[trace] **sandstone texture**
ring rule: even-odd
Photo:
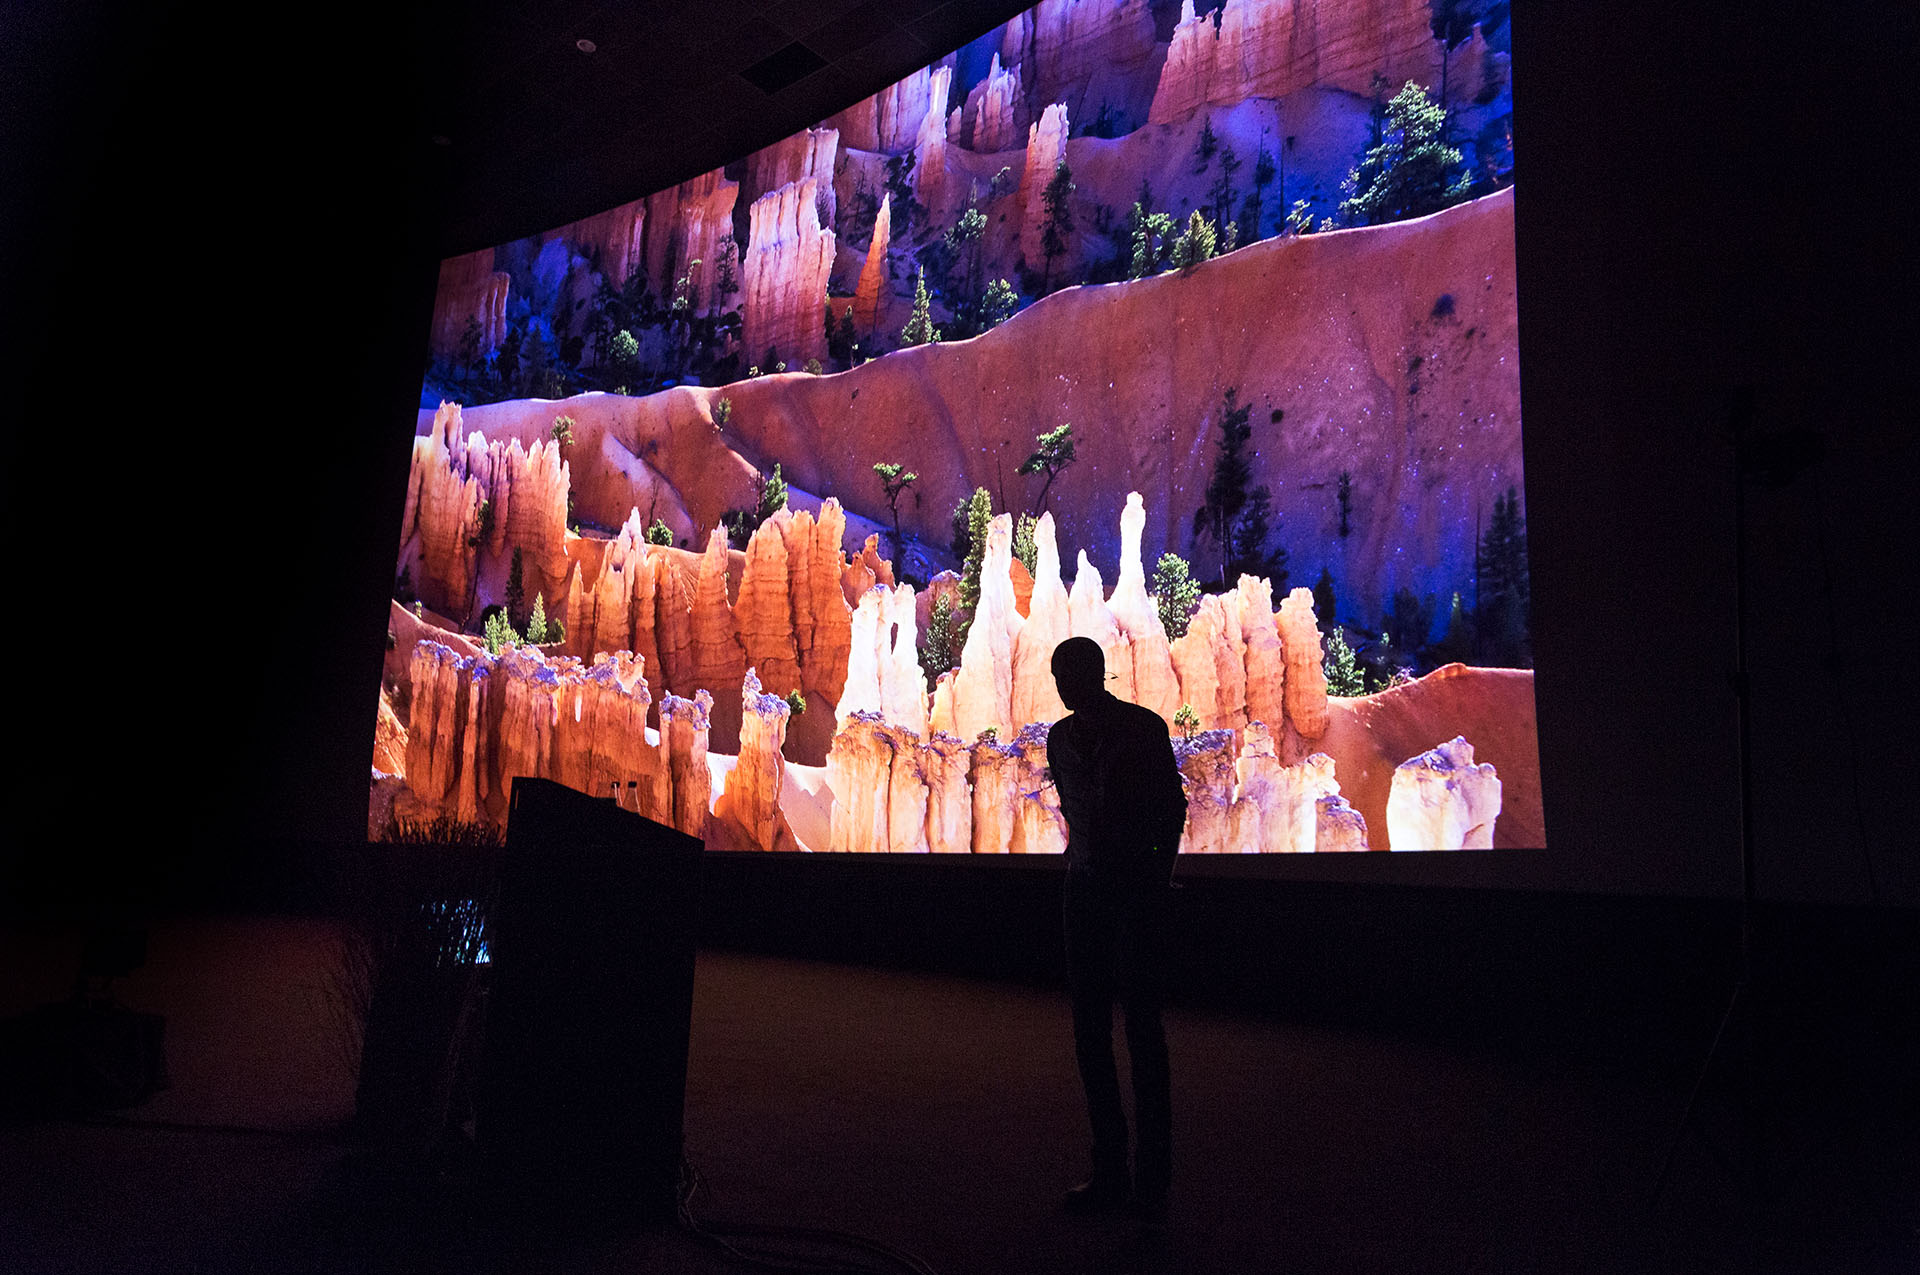
[[[943,58],[832,117],[827,123],[838,129],[845,146],[872,152],[900,155],[915,146],[930,113],[945,117],[951,80],[951,61]]]

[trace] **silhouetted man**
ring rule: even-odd
[[[1112,1037],[1112,1005],[1117,996],[1124,1010],[1137,1127],[1131,1209],[1151,1221],[1164,1217],[1171,1164],[1168,1055],[1162,1020],[1165,916],[1186,803],[1167,725],[1154,711],[1119,699],[1106,690],[1103,651],[1089,638],[1074,637],[1057,646],[1051,664],[1059,695],[1071,714],[1052,726],[1048,743],[1049,763],[1068,828],[1064,923],[1077,1060],[1087,1097],[1093,1140],[1093,1176],[1066,1196],[1070,1212],[1113,1210],[1129,1203],[1127,1128],[1119,1091]]]

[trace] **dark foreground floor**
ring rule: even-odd
[[[1312,1027],[1215,1012],[1171,1013],[1178,1179],[1166,1228],[1061,1217],[1055,1201],[1083,1170],[1084,1131],[1063,996],[1028,987],[708,951],[699,960],[686,1109],[686,1151],[705,1181],[695,1209],[705,1219],[834,1228],[913,1252],[940,1272],[1703,1271],[1762,1269],[1866,1272],[1920,1270],[1920,1174],[1911,1160],[1912,1091],[1872,1058],[1833,1080],[1843,1099],[1784,1105],[1771,1200],[1753,1228],[1728,1177],[1698,1139],[1685,1139],[1661,1201],[1650,1197],[1692,1074],[1685,1050],[1704,1047],[1712,1022],[1678,1042],[1621,1041],[1578,1058],[1511,1039],[1476,1042]],[[116,1122],[43,1121],[0,1132],[0,1271],[716,1271],[750,1269],[673,1229],[605,1234],[531,1226],[495,1208],[476,1218],[450,1186],[394,1185],[368,1173],[336,1131],[351,1109],[351,1075],[333,1027],[329,927],[311,920],[181,922],[155,930],[150,963],[121,987],[127,1004],[165,1014],[172,1087]],[[0,1016],[61,994],[72,969],[70,937],[45,931],[0,940]],[[1708,1125],[1731,1128],[1711,1103]]]

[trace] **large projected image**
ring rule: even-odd
[[[369,827],[374,838],[504,825],[511,778],[536,775],[623,801],[720,849],[1058,853],[1066,838],[1045,762],[1048,725],[1064,715],[1048,664],[1058,642],[1084,634],[1105,649],[1111,689],[1167,720],[1190,800],[1185,853],[1534,848],[1544,844],[1531,665],[1520,405],[1507,3],[1434,0],[1231,0],[1210,10],[1141,0],[1051,0],[825,122],[717,170],[552,232],[443,262],[398,553],[374,748]]]

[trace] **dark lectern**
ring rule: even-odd
[[[514,779],[500,890],[490,935],[492,982],[475,1131],[488,1178],[525,1203],[647,1220],[670,1220],[676,1209],[695,949],[700,840],[546,779]]]

